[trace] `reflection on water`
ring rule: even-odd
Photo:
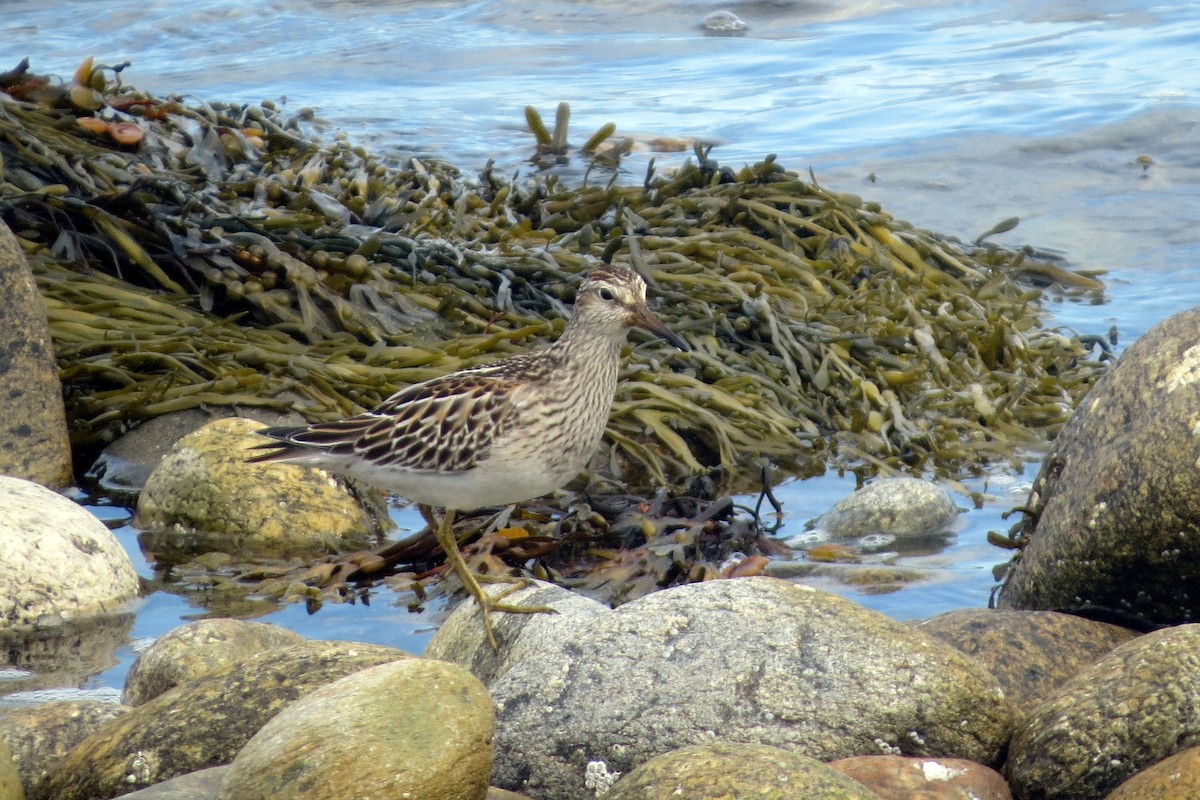
[[[0,670],[0,695],[9,695],[59,687],[82,687],[89,677],[106,670],[118,663],[117,650],[127,643],[135,617],[133,612],[64,622],[56,625],[24,630],[0,630],[0,652],[5,654],[4,668]]]

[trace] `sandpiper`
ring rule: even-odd
[[[417,503],[456,574],[480,606],[489,642],[497,647],[489,616],[492,611],[521,612],[547,611],[545,607],[517,606],[500,602],[508,591],[494,598],[485,593],[463,558],[452,529],[455,512],[516,503],[553,492],[577,475],[594,455],[605,429],[617,384],[621,349],[630,327],[640,327],[687,351],[688,345],[646,307],[646,283],[634,270],[607,264],[587,272],[578,289],[573,313],[561,337],[547,349],[463,370],[402,389],[370,411],[343,420],[296,427],[270,427],[259,432],[275,441],[260,446],[275,450],[250,460],[308,464],[367,481]],[[432,507],[445,509],[440,522],[434,520]]]

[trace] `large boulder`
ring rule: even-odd
[[[1149,627],[1200,620],[1200,468],[1200,334],[1200,308],[1171,316],[1136,341],[1084,399],[1044,463],[1026,506],[1030,511],[1017,538],[1024,546],[1010,570],[999,598],[1000,605],[1013,608],[1073,611]]]
[[[290,703],[324,685],[359,670],[409,657],[404,651],[362,643],[309,641],[275,648],[169,690],[139,706],[90,735],[76,747],[30,800],[103,800],[186,773],[232,761],[240,748],[270,719]]]
[[[496,785],[528,793],[542,800],[572,800],[585,794],[589,763],[602,763],[607,773],[626,773],[655,756],[682,747],[719,740],[778,747],[821,760],[861,754],[889,753],[956,757],[998,764],[1010,733],[1012,709],[994,677],[957,650],[843,598],[808,587],[769,578],[747,578],[688,585],[661,591],[587,619],[582,629],[550,637],[491,683],[498,710]]]
[[[365,669],[319,689],[290,705],[268,723],[241,749],[224,779],[218,800],[321,800],[334,797],[403,798],[410,800],[482,800],[487,793],[493,758],[494,709],[483,684],[463,668],[445,662],[411,658]]]
[[[0,375],[5,376],[0,398],[0,474],[27,479],[52,488],[62,488],[72,482],[72,462],[61,386],[47,321],[46,309],[24,255],[12,231],[0,220],[0,323]]]
[[[975,659],[995,676],[1018,712],[1027,713],[1060,686],[1116,647],[1136,637],[1137,633],[1114,625],[1056,612],[1001,609],[958,609],[914,624],[917,629],[944,641]]]
[[[1119,646],[1087,668],[1034,709],[1012,739],[1007,767],[1011,787],[1018,800],[1093,800],[1104,797],[1133,774],[1177,752],[1200,745],[1200,623],[1155,631]]]
[[[0,631],[12,627],[43,628],[92,616],[112,614],[139,595],[139,580],[130,558],[110,530],[99,520],[68,499],[30,481],[0,475]]]

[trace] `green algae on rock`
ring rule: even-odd
[[[121,84],[120,69],[85,64],[70,83],[34,75],[23,65],[0,76],[7,99],[0,107],[0,215],[20,238],[46,298],[76,445],[97,447],[131,424],[173,409],[222,404],[276,404],[287,389],[303,395],[295,410],[315,420],[376,403],[399,386],[553,339],[579,273],[603,259],[632,266],[648,279],[661,317],[693,343],[694,352],[669,356],[636,348],[626,363],[606,442],[594,465],[635,488],[722,466],[734,474],[766,457],[793,474],[818,474],[828,466],[961,473],[1019,457],[1020,448],[1054,434],[1101,369],[1084,337],[1045,328],[1039,292],[1017,280],[1033,268],[1063,282],[1073,275],[1034,254],[966,244],[913,228],[854,196],[832,192],[768,159],[738,171],[719,165],[699,146],[696,160],[635,185],[568,183],[552,173],[506,181],[489,166],[475,178],[437,162],[390,163],[339,136],[324,142],[311,132],[311,111],[288,117],[272,107],[153,97]],[[141,138],[116,136],[116,124],[137,126]]]

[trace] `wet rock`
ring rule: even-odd
[[[1200,796],[1200,747],[1192,747],[1167,758],[1132,776],[1105,798],[1105,800],[1194,800]]]
[[[23,252],[11,230],[0,220],[0,333],[0,374],[5,377],[0,393],[0,474],[29,480],[53,488],[67,487],[72,481],[72,462],[60,379],[48,327],[45,307]]]
[[[593,619],[610,611],[606,606],[569,590],[549,583],[536,582],[531,586],[514,593],[504,600],[517,605],[552,607],[556,613],[517,614],[501,613],[492,615],[493,628],[500,647],[495,651],[488,642],[478,606],[473,600],[462,601],[429,642],[422,656],[452,662],[463,666],[488,686],[522,660],[543,650],[565,637],[575,637],[587,629]],[[495,596],[506,589],[504,584],[485,585],[484,590]]]
[[[87,736],[128,711],[128,707],[112,703],[71,701],[60,701],[0,710],[0,741],[6,744],[19,770],[21,783],[27,797],[36,797],[35,787],[43,781],[64,757]]]
[[[946,531],[956,521],[959,510],[944,489],[930,482],[914,478],[891,478],[877,480],[844,498],[814,521],[814,525],[834,539],[857,539],[873,535],[895,539],[919,537]]]
[[[715,798],[737,798],[741,800],[877,800],[876,795],[848,776],[814,759],[785,749],[758,744],[742,744],[715,742],[678,749],[653,758],[618,780],[607,793],[595,790],[612,776],[601,768],[593,768],[594,787],[586,796],[602,796],[607,800],[711,800]]]
[[[1200,625],[1186,625],[1149,633],[1118,647],[1086,669],[1034,709],[1011,741],[1007,770],[1015,797],[1063,800],[1093,800],[1104,796],[1139,770],[1184,749],[1200,745]]]
[[[111,532],[99,520],[69,500],[37,484],[0,475],[0,628],[19,626],[50,626],[58,622],[112,613],[138,595],[139,581],[130,559]]]
[[[1017,710],[1024,714],[1043,701],[1058,687],[1116,647],[1136,637],[1138,633],[1113,625],[1055,612],[976,609],[962,609],[940,615],[916,624],[916,628],[945,642],[975,659],[994,675]]]
[[[1058,437],[1037,478],[1027,506],[1034,510],[1020,535],[1027,541],[1007,578],[998,602],[1005,607],[1083,612],[1094,618],[1103,613],[1143,628],[1200,620],[1200,471],[1192,467],[1200,460],[1196,410],[1200,405],[1200,308],[1172,316],[1139,338],[1092,389]]]
[[[458,665],[424,659],[409,659],[363,670],[316,690],[286,708],[259,731],[238,753],[218,795],[221,800],[273,800],[280,797],[303,800],[346,796],[347,780],[353,780],[353,795],[364,797],[394,797],[412,800],[482,800],[487,791],[492,764],[492,743],[495,721],[491,699],[481,682]]]
[[[852,757],[831,762],[829,766],[845,773],[871,790],[882,800],[1012,800],[1012,795],[1003,777],[994,770],[971,761],[943,758],[917,758],[881,755]]]
[[[244,744],[283,707],[319,687],[364,668],[410,657],[398,649],[358,643],[309,641],[274,649],[233,665],[226,673],[210,675],[171,689],[103,727],[76,747],[44,786],[41,797],[63,800],[101,800],[207,767],[229,763]]]
[[[208,423],[215,418],[211,412],[200,409],[187,409],[153,418],[142,423],[107,446],[88,470],[87,476],[97,481],[108,492],[135,494],[142,490],[153,470],[179,439]]]
[[[226,672],[236,663],[268,650],[305,641],[301,635],[275,625],[231,619],[208,619],[189,623],[162,636],[140,654],[126,677],[123,700],[130,706],[140,705],[170,689],[194,679],[208,675]]]
[[[624,773],[664,752],[715,738],[783,747],[817,759],[881,753],[952,756],[996,764],[1009,734],[1011,707],[992,676],[955,649],[835,595],[769,578],[747,578],[681,586],[649,595],[589,620],[586,629],[557,639],[513,666],[490,687],[498,709],[496,784],[547,800],[583,796],[588,762],[603,761],[608,771]]]
[[[196,552],[207,550],[260,553],[330,552],[364,545],[379,534],[386,521],[373,517],[346,486],[327,473],[313,468],[284,464],[250,464],[245,460],[254,454],[249,448],[267,441],[253,432],[262,426],[251,420],[232,418],[213,421],[179,440],[150,476],[138,502],[136,524],[146,530],[145,540]]]

